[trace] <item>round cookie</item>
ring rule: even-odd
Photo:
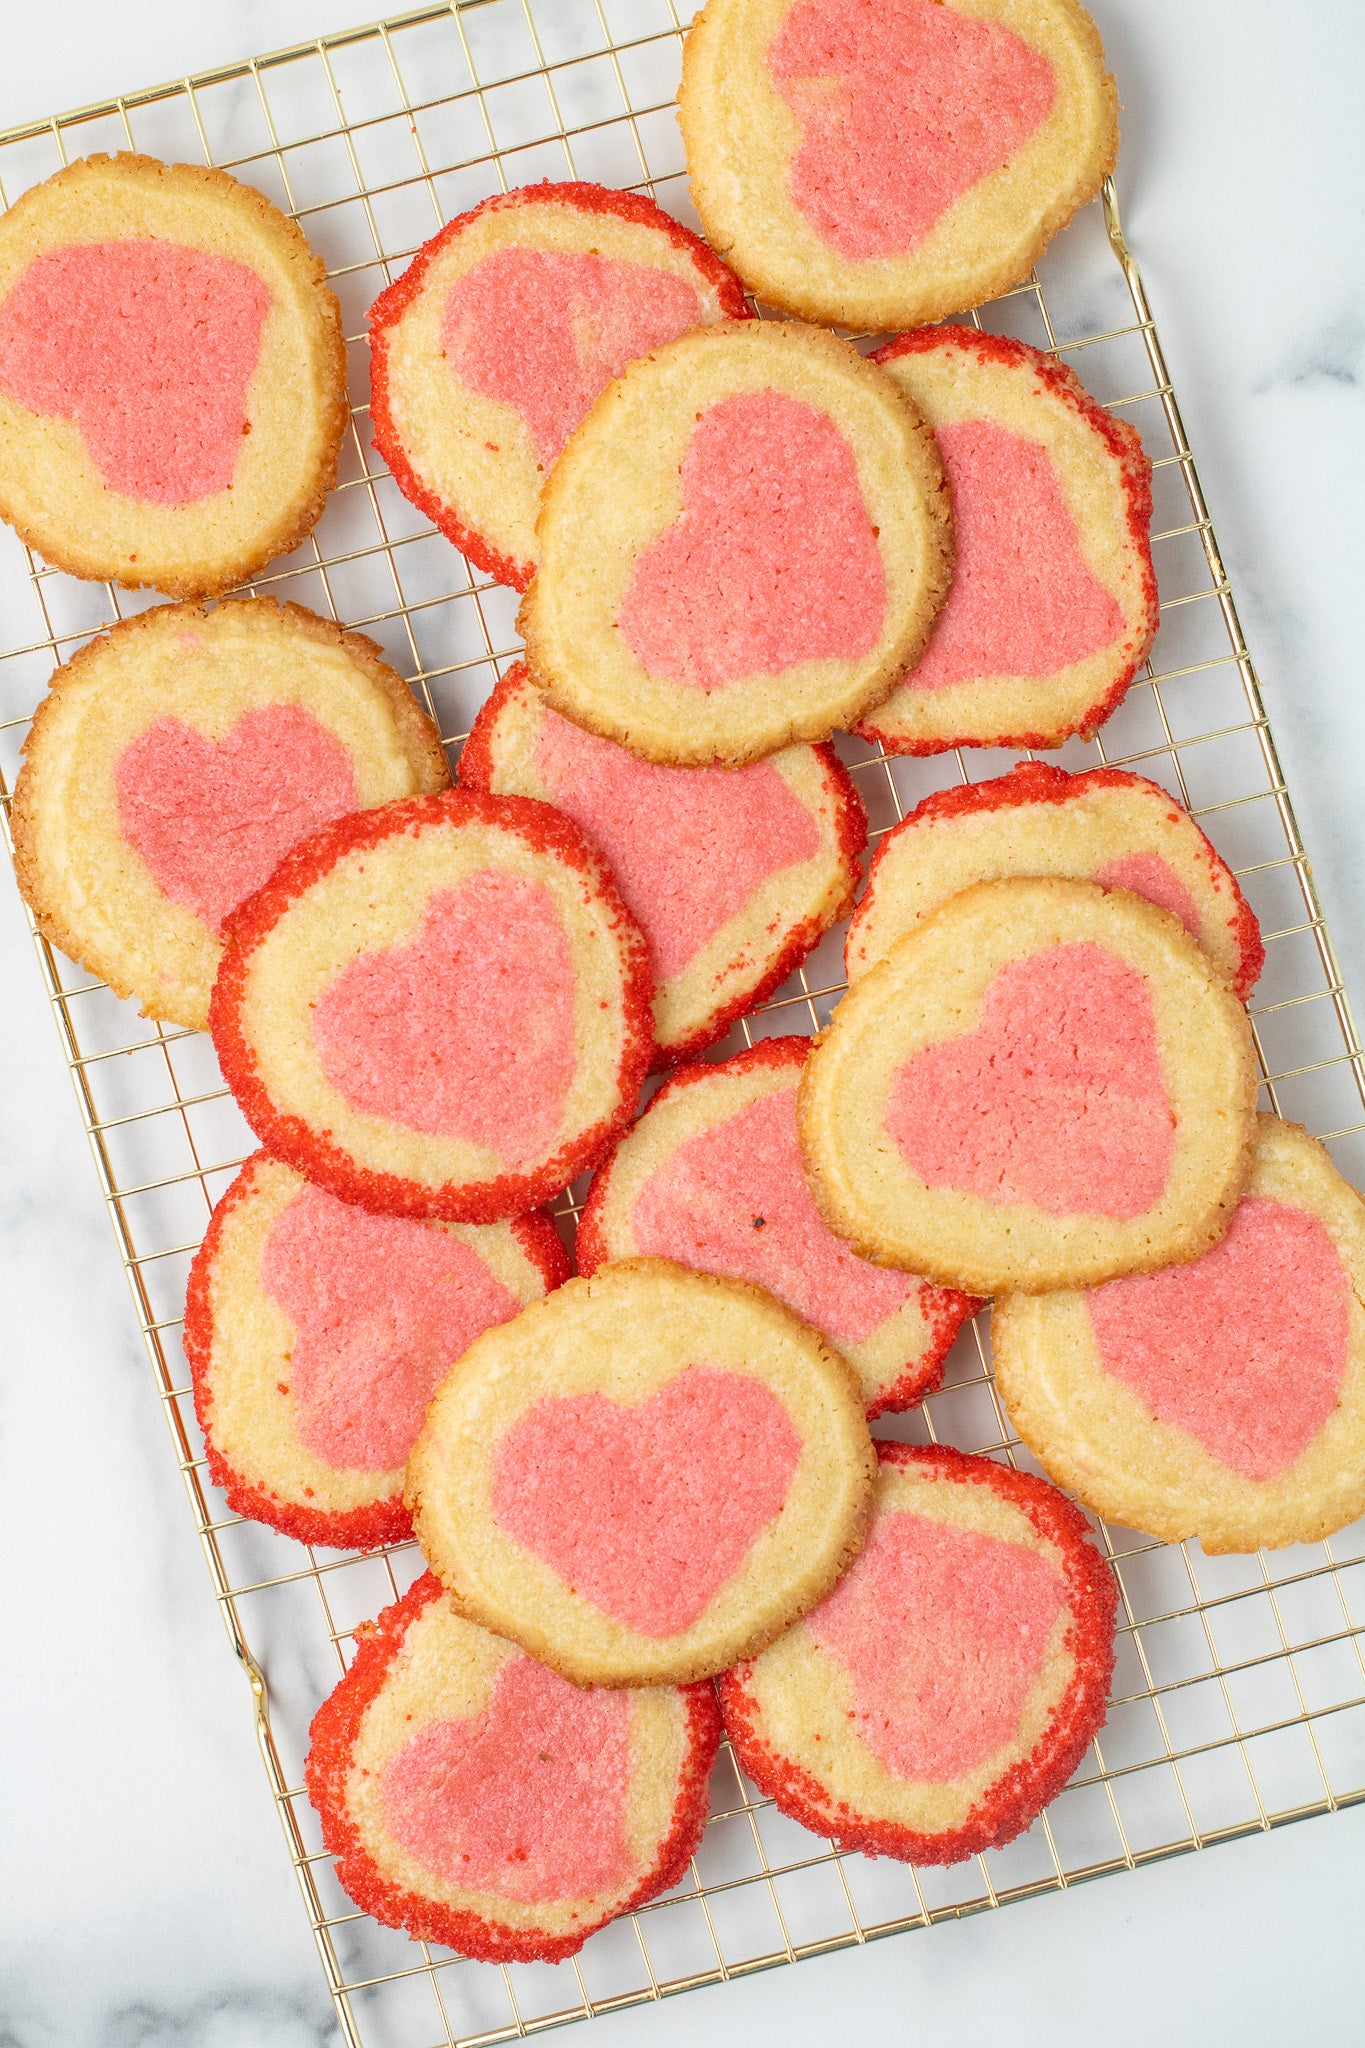
[[[1255,1136],[1256,1058],[1247,1013],[1174,916],[1128,891],[1067,880],[1021,878],[977,884],[953,897],[913,927],[843,1000],[805,1069],[798,1104],[801,1143],[816,1202],[830,1226],[865,1256],[980,1294],[1045,1292],[1194,1258],[1223,1236],[1249,1175]]]
[[[874,706],[917,657],[948,586],[952,560],[949,497],[933,438],[895,384],[844,340],[798,323],[745,321],[695,331],[629,366],[576,429],[545,488],[538,528],[542,563],[519,614],[532,677],[563,715],[651,760],[677,766],[742,765],[798,740],[821,741]]]
[[[580,1684],[650,1685],[706,1678],[769,1642],[828,1591],[862,1543],[875,1461],[856,1378],[844,1360],[762,1288],[696,1273],[662,1260],[637,1258],[577,1279],[474,1343],[437,1392],[408,1465],[407,1496],[422,1552],[464,1612]]]
[[[527,588],[538,559],[535,525],[545,478],[575,425],[626,363],[698,325],[747,316],[742,285],[705,244],[644,196],[587,183],[542,183],[496,195],[445,225],[370,308],[374,440],[400,488],[477,566],[519,590]]]
[[[672,1060],[695,1054],[725,1035],[733,1022],[780,987],[826,930],[848,911],[859,876],[857,857],[866,843],[866,813],[851,778],[830,747],[793,746],[743,769],[672,769],[649,763],[559,716],[530,682],[523,664],[509,670],[479,714],[459,761],[460,785],[548,800],[567,813],[608,859],[623,900],[649,942],[655,972],[654,1029],[660,1051]]]
[[[763,1654],[725,1674],[718,1687],[727,1732],[744,1771],[780,1810],[846,1849],[938,1866],[1012,1841],[1062,1789],[1104,1721],[1112,1666],[1117,1587],[1078,1510],[1042,1480],[949,1448],[880,1443],[874,1514],[864,1551],[830,1597]]]
[[[229,1507],[305,1542],[366,1549],[411,1536],[411,1518],[401,1499],[406,1461],[436,1386],[481,1330],[511,1317],[567,1279],[571,1267],[552,1222],[542,1212],[489,1226],[446,1224],[369,1213],[338,1199],[262,1152],[250,1158],[217,1205],[190,1272],[183,1335],[211,1479],[226,1492]]]
[[[226,921],[235,906],[263,884],[290,847],[338,815],[445,788],[450,778],[438,732],[374,643],[293,604],[238,599],[214,606],[161,606],[113,626],[57,670],[27,738],[12,813],[19,884],[47,938],[122,995],[137,997],[145,1015],[194,1029],[204,1029]]]
[[[120,153],[83,158],[22,195],[0,220],[0,514],[48,561],[76,576],[154,586],[176,598],[223,592],[298,545],[313,528],[333,481],[348,411],[340,308],[300,230],[259,192],[218,170]]]
[[[1257,921],[1234,876],[1182,806],[1158,785],[1124,771],[1104,768],[1073,774],[1041,762],[1020,762],[1005,776],[931,794],[883,838],[869,867],[868,884],[849,925],[845,953],[847,979],[852,986],[937,905],[976,882],[1023,876],[1053,875],[1127,889],[1177,916],[1243,1002],[1262,969],[1264,950]]]
[[[937,435],[951,490],[957,541],[955,580],[922,656],[895,691],[859,723],[858,731],[891,752],[928,755],[963,745],[1050,748],[1074,733],[1090,737],[1119,704],[1151,646],[1158,624],[1158,591],[1150,552],[1151,465],[1134,427],[1105,413],[1066,366],[1021,342],[960,327],[901,334],[873,357],[911,398]]]
[[[1050,1473],[1105,1518],[1174,1543],[1193,1536],[1207,1552],[1251,1551],[1319,1540],[1365,1514],[1365,1206],[1318,1143],[1297,1126],[1262,1115],[1252,1180],[1223,1241],[1189,1265],[1113,1281],[1092,1291],[1008,1298],[995,1305],[992,1332],[997,1382],[1016,1428]]]
[[[804,1175],[796,1128],[796,1092],[812,1041],[803,1037],[770,1038],[722,1063],[683,1068],[669,1081],[598,1171],[580,1219],[576,1256],[580,1273],[590,1273],[610,1261],[641,1255],[660,1256],[698,1270],[760,1283],[825,1336],[849,1361],[859,1376],[868,1418],[912,1406],[940,1385],[947,1355],[963,1323],[981,1304],[972,1297],[861,1261],[827,1229],[814,1206]]]
[[[372,1624],[362,1624],[352,1665],[313,1719],[305,1780],[342,1888],[372,1918],[480,1961],[556,1961],[574,1954],[592,1932],[682,1880],[707,1820],[709,1777],[720,1739],[719,1717],[710,1685],[638,1690],[582,1690],[460,1616],[429,1572]]]
[[[1076,0],[709,0],[684,41],[680,117],[694,202],[708,238],[760,298],[802,317],[857,330],[884,331],[966,310],[1022,281],[1052,236],[1097,192],[1118,155],[1117,94],[1094,23]]]
[[[554,1194],[599,1156],[629,1119],[652,1054],[651,979],[645,942],[623,907],[605,865],[568,818],[537,801],[452,791],[342,818],[293,849],[265,887],[234,913],[211,1003],[210,1024],[224,1076],[265,1148],[341,1198],[379,1212],[482,1223],[517,1215]]]

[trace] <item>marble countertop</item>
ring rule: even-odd
[[[5,1367],[0,1389],[0,1491],[7,1680],[0,1688],[0,1800],[6,1848],[0,1880],[0,2045],[17,2048],[311,2048],[338,2038],[256,1751],[246,1692],[220,1628],[15,894],[0,884],[5,1031],[0,1034],[0,1251]],[[1139,255],[1322,892],[1357,1005],[1365,1004],[1365,706],[1356,657],[1365,462],[1365,137],[1358,109],[1365,17],[1356,0],[1092,0],[1125,105],[1119,186],[1130,241]],[[1004,2028],[1017,2048],[1078,2043],[1358,2041],[1364,1811],[1322,1819],[1105,1882],[594,2023],[593,2048],[691,2042],[994,2041]],[[368,19],[373,0],[62,1],[23,10],[11,0],[0,77],[0,127]]]

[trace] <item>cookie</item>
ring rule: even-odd
[[[652,1055],[651,979],[645,942],[623,907],[605,865],[569,819],[537,801],[451,790],[343,818],[293,849],[265,886],[233,915],[209,1013],[222,1073],[265,1148],[341,1198],[378,1212],[479,1223],[515,1216],[549,1198],[598,1157],[630,1118]]]
[[[598,1171],[580,1220],[576,1254],[580,1272],[590,1273],[610,1261],[644,1254],[667,1258],[694,1269],[762,1284],[842,1352],[859,1376],[868,1418],[912,1406],[940,1385],[947,1354],[964,1321],[981,1305],[973,1297],[866,1263],[827,1229],[815,1208],[805,1179],[796,1129],[796,1091],[812,1041],[801,1036],[769,1039],[723,1063],[683,1068],[668,1083]]]
[[[575,1280],[475,1342],[437,1392],[409,1462],[407,1495],[422,1552],[464,1612],[580,1684],[649,1685],[706,1678],[771,1640],[827,1592],[861,1545],[875,1461],[855,1375],[823,1339],[759,1287],[698,1274],[662,1260],[638,1258]]]
[[[190,1272],[183,1335],[211,1479],[226,1492],[229,1507],[308,1543],[365,1549],[409,1537],[412,1520],[402,1501],[404,1469],[434,1389],[483,1328],[507,1320],[568,1278],[570,1264],[553,1225],[543,1212],[483,1227],[369,1214],[304,1181],[293,1169],[258,1152],[246,1164],[218,1204]]]
[[[866,843],[866,813],[850,776],[829,747],[794,746],[744,769],[672,769],[648,763],[553,712],[519,663],[506,674],[480,713],[459,761],[461,786],[548,800],[567,813],[607,858],[624,902],[648,939],[655,973],[654,1030],[660,1051],[672,1060],[701,1052],[782,984],[827,929],[848,911],[859,875],[857,857]]]
[[[123,996],[136,996],[145,1015],[192,1029],[204,1029],[226,921],[235,906],[262,885],[291,846],[337,816],[445,787],[450,779],[438,732],[374,643],[293,604],[238,599],[212,608],[191,604],[159,607],[113,626],[57,670],[26,741],[12,812],[19,885],[48,939]]]
[[[708,238],[762,300],[806,318],[857,330],[884,331],[966,310],[1022,282],[1052,236],[1098,191],[1118,155],[1117,94],[1094,23],[1076,0],[709,0],[685,40],[679,106],[692,195]]]
[[[850,923],[844,956],[851,986],[930,911],[972,883],[1018,876],[1060,876],[1130,890],[1176,915],[1242,1001],[1247,1000],[1265,959],[1258,923],[1234,876],[1181,805],[1156,784],[1121,770],[1104,768],[1073,775],[1042,762],[1020,762],[1006,776],[933,793],[884,837],[870,865],[867,887]]]
[[[175,598],[215,594],[246,580],[272,558],[292,551],[311,532],[333,483],[347,409],[345,354],[339,305],[301,231],[258,191],[215,169],[120,153],[83,158],[22,195],[0,219],[0,513],[43,558],[75,576],[154,586]]]
[[[710,1685],[584,1691],[460,1616],[429,1572],[372,1624],[362,1624],[352,1665],[313,1719],[305,1779],[340,1883],[353,1901],[376,1920],[479,1961],[556,1961],[574,1954],[594,1930],[682,1880],[707,1818],[709,1776],[719,1743],[719,1719]]]
[[[998,1302],[992,1326],[997,1382],[1016,1428],[1051,1474],[1107,1519],[1172,1542],[1196,1537],[1206,1552],[1246,1551],[1317,1541],[1365,1514],[1365,1206],[1320,1145],[1298,1127],[1263,1114],[1251,1182],[1222,1242],[1190,1264],[1112,1282],[1095,1289]]]
[[[1062,1789],[1104,1721],[1112,1666],[1117,1587],[1078,1510],[1044,1481],[948,1448],[881,1443],[873,1520],[864,1552],[830,1597],[763,1654],[725,1674],[718,1687],[726,1730],[745,1773],[783,1812],[846,1849],[938,1866],[1012,1841]]]
[[[535,524],[545,478],[579,419],[629,361],[699,325],[747,316],[742,285],[705,244],[644,196],[587,183],[543,183],[496,195],[445,225],[370,308],[374,442],[404,493],[481,569],[524,591],[539,560]]]
[[[1224,1235],[1251,1170],[1257,1066],[1247,1013],[1174,916],[1128,891],[1067,880],[1018,878],[977,884],[925,916],[846,996],[804,1070],[798,1105],[800,1135],[813,1193],[827,1223],[863,1255],[978,1294],[1047,1292],[1194,1258]]]
[[[742,765],[798,740],[821,741],[874,706],[917,657],[948,586],[952,560],[949,497],[933,438],[894,382],[843,340],[797,323],[734,322],[695,331],[629,366],[576,429],[545,488],[538,528],[542,564],[520,610],[530,672],[556,709],[579,724],[665,766]]]
[[[928,755],[960,746],[1050,747],[1077,733],[1090,737],[1119,704],[1150,648],[1158,623],[1158,595],[1150,548],[1151,466],[1134,427],[1105,413],[1066,366],[1019,341],[952,327],[899,335],[874,357],[915,403],[937,434],[951,489],[958,549],[953,586],[919,661],[896,690],[859,724],[861,734],[892,752]]]

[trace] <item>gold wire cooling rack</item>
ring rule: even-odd
[[[687,1881],[556,1966],[475,1964],[376,1925],[337,1887],[301,1782],[309,1717],[347,1662],[354,1626],[407,1587],[422,1565],[411,1544],[371,1558],[313,1550],[228,1515],[206,1476],[178,1334],[186,1271],[212,1207],[252,1144],[204,1037],[151,1025],[37,940],[44,975],[219,1605],[253,1692],[260,1748],[345,2040],[353,2048],[469,2048],[1024,1897],[1365,1800],[1365,1663],[1352,1609],[1365,1603],[1365,1523],[1329,1542],[1247,1559],[1100,1530],[1123,1596],[1115,1686],[1106,1726],[1067,1789],[1020,1841],[945,1872],[838,1853],[775,1812],[721,1752],[709,1825]],[[122,147],[227,167],[292,212],[327,263],[346,315],[355,402],[338,487],[309,543],[250,587],[303,602],[377,638],[457,749],[480,702],[516,653],[513,594],[478,577],[402,498],[369,445],[365,319],[367,305],[440,223],[499,188],[565,175],[643,189],[693,224],[673,108],[683,11],[666,0],[457,0],[0,135],[0,205],[80,153]],[[1324,1137],[1350,1179],[1365,1184],[1365,1065],[1145,295],[1109,190],[1051,247],[1036,278],[972,317],[1072,362],[1095,394],[1140,428],[1154,462],[1161,627],[1147,670],[1095,742],[1065,748],[1065,765],[1130,764],[1179,795],[1236,870],[1263,924],[1268,958],[1252,1012],[1269,1105]],[[6,808],[26,724],[55,663],[108,623],[157,600],[55,573],[5,535],[0,555],[0,799]],[[996,1399],[981,1322],[957,1345],[943,1392],[882,1430],[1028,1463]],[[840,740],[879,835],[933,787],[999,774],[1013,757],[989,750],[902,761]],[[817,1030],[840,993],[841,932],[826,940],[801,971],[722,1051],[775,1031]]]

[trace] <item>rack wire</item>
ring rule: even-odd
[[[207,1478],[178,1331],[186,1273],[211,1209],[252,1144],[204,1037],[147,1023],[35,937],[38,955],[219,1607],[251,1688],[260,1750],[348,2048],[469,2048],[1031,1896],[1365,1800],[1365,1526],[1269,1556],[1219,1558],[1101,1526],[1121,1595],[1117,1669],[1107,1724],[1063,1794],[1020,1841],[945,1872],[843,1854],[776,1813],[721,1751],[707,1830],[686,1881],[556,1966],[476,1964],[376,1925],[337,1886],[301,1783],[308,1720],[349,1659],[355,1625],[407,1587],[422,1566],[410,1543],[369,1558],[308,1548],[229,1514]],[[672,0],[456,0],[0,134],[0,206],[77,155],[117,147],[229,168],[293,214],[325,260],[344,310],[354,403],[337,487],[311,539],[249,587],[308,605],[376,637],[457,751],[480,703],[517,652],[513,595],[479,576],[400,496],[370,445],[364,311],[438,225],[497,189],[565,174],[644,190],[693,226],[673,105],[686,15]],[[1142,677],[1093,743],[1070,742],[1064,765],[1130,765],[1180,797],[1235,869],[1262,922],[1268,961],[1251,1010],[1268,1106],[1321,1134],[1350,1179],[1365,1182],[1365,1063],[1145,293],[1108,186],[1021,287],[971,317],[1057,354],[1115,413],[1137,424],[1154,461],[1161,629]],[[52,667],[107,624],[159,600],[54,572],[5,534],[0,557],[0,802],[6,819],[19,748]],[[880,1433],[949,1443],[1028,1467],[996,1396],[981,1319],[956,1346],[943,1392]],[[1015,756],[985,749],[908,761],[841,739],[878,837],[932,788],[998,775]],[[720,1052],[778,1031],[819,1029],[842,990],[840,930]]]

